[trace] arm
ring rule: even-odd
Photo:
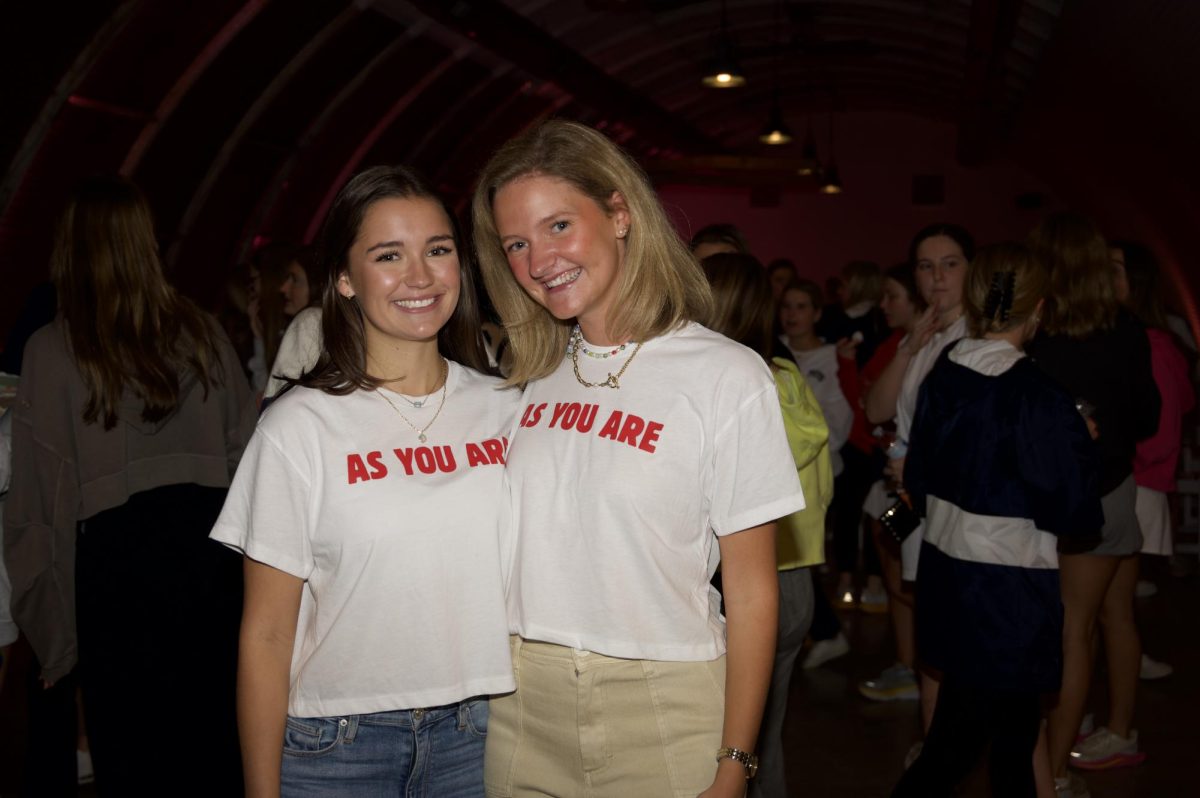
[[[753,753],[773,668],[778,619],[778,581],[775,563],[775,526],[773,522],[717,538],[720,548],[727,621],[727,642],[725,710],[721,745]],[[716,798],[720,796],[743,796],[747,790],[746,774],[743,764],[724,758],[719,764],[713,785],[702,794],[702,798]]]
[[[927,308],[919,318],[912,331],[898,348],[895,355],[867,390],[864,403],[864,409],[868,421],[873,424],[885,423],[895,417],[897,404],[903,381],[904,375],[911,360],[931,338],[938,328],[937,304]]]
[[[245,590],[243,614],[240,635],[237,686],[237,713],[247,798],[279,797],[283,739],[286,720],[291,662],[303,581],[296,577],[246,557],[244,562]]]

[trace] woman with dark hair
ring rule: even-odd
[[[778,520],[776,550],[780,600],[778,633],[772,678],[759,737],[761,766],[748,794],[753,797],[771,798],[788,795],[782,734],[787,709],[789,689],[796,660],[813,618],[815,592],[811,568],[824,561],[825,514],[834,491],[828,443],[828,430],[820,405],[792,359],[768,356],[773,347],[772,322],[774,300],[768,278],[758,261],[752,255],[723,253],[706,257],[701,264],[713,290],[714,310],[707,326],[759,353],[772,369],[787,437],[806,498],[806,508]]]
[[[476,244],[491,297],[510,335],[513,363],[509,381],[525,385],[524,414],[516,429],[506,472],[515,513],[507,597],[519,690],[493,702],[486,767],[488,795],[666,795],[741,796],[757,766],[753,753],[774,659],[778,593],[774,521],[804,507],[770,371],[761,357],[698,324],[711,314],[711,292],[698,262],[675,231],[644,172],[612,140],[584,125],[552,119],[500,147],[481,175],[473,202]],[[726,613],[709,581],[720,562]]]
[[[896,437],[889,451],[888,472],[894,487],[902,490],[904,458],[920,385],[945,346],[966,334],[966,323],[962,306],[963,288],[974,251],[974,240],[964,228],[954,224],[938,223],[922,229],[914,237],[909,250],[909,262],[913,264],[916,284],[927,309],[918,317],[911,331],[897,348],[895,355],[866,393],[864,401],[865,416],[870,423],[880,424],[896,419]],[[936,682],[929,674],[923,674],[919,693],[915,672],[901,661],[874,678],[860,684],[860,693],[873,700],[922,699],[922,716],[927,729],[936,699]],[[901,576],[906,582],[916,579],[922,531],[919,526],[901,544]],[[895,631],[898,635],[909,631],[898,624]],[[898,645],[899,652],[904,652],[906,645]]]
[[[1150,346],[1144,328],[1115,298],[1108,246],[1093,221],[1074,213],[1057,213],[1046,218],[1030,235],[1030,246],[1049,267],[1050,285],[1041,334],[1028,348],[1040,367],[1066,389],[1095,426],[1101,464],[1099,484],[1105,519],[1098,545],[1063,547],[1059,555],[1064,609],[1064,655],[1062,689],[1047,726],[1051,764],[1056,779],[1066,785],[1068,763],[1085,769],[1127,766],[1143,761],[1132,724],[1141,653],[1140,641],[1132,612],[1142,538],[1136,515],[1136,485],[1131,473],[1137,442],[1153,435],[1158,427],[1161,400],[1152,375]],[[1109,666],[1110,724],[1076,744],[1090,682],[1097,620],[1103,627]]]
[[[13,612],[40,663],[42,682],[48,686],[70,673],[78,660],[84,712],[98,790],[105,795],[149,795],[178,780],[178,740],[171,735],[147,733],[130,745],[130,722],[161,715],[163,698],[185,690],[188,702],[202,708],[211,734],[203,768],[188,775],[189,786],[207,794],[232,795],[240,791],[233,695],[241,583],[236,556],[206,539],[255,420],[255,407],[235,352],[213,319],[175,291],[164,278],[149,205],[135,185],[117,178],[92,178],[77,186],[59,222],[52,257],[52,273],[58,297],[58,317],[29,339],[13,416],[13,478],[5,509],[5,557],[13,582]]]
[[[268,408],[248,448],[212,537],[245,553],[246,597],[241,636],[238,701],[247,791],[251,796],[422,794],[445,796],[481,796],[488,695],[512,690],[502,589],[498,531],[508,430],[515,416],[517,392],[498,390],[480,343],[474,277],[451,214],[431,190],[407,168],[380,166],[355,175],[339,192],[324,223],[319,251],[328,279],[322,308],[323,349],[316,366]]]

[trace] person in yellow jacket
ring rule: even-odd
[[[748,791],[750,798],[781,798],[789,794],[786,786],[782,742],[782,729],[787,707],[788,690],[795,664],[812,621],[814,588],[811,567],[824,562],[825,514],[833,495],[833,479],[828,442],[829,430],[816,398],[794,362],[784,357],[772,357],[774,302],[765,270],[753,255],[722,253],[703,259],[702,264],[713,290],[714,311],[706,326],[758,352],[771,367],[779,397],[785,430],[805,497],[806,507],[777,521],[776,551],[780,593],[778,638],[771,684],[758,741],[759,770]]]

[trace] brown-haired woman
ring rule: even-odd
[[[513,355],[512,382],[526,383],[525,412],[515,434],[506,472],[514,506],[513,554],[507,596],[519,685],[516,695],[494,701],[486,767],[489,795],[741,795],[745,790],[773,661],[778,589],[774,564],[776,519],[803,507],[803,499],[784,433],[774,383],[762,358],[695,323],[708,317],[711,297],[706,278],[670,223],[641,168],[605,136],[580,124],[552,120],[507,143],[493,157],[480,178],[473,205],[476,242],[491,297],[509,333]],[[718,597],[708,582],[721,560],[727,621],[720,614]]]
[[[759,738],[762,764],[750,788],[750,796],[769,798],[788,795],[782,734],[791,680],[797,658],[813,620],[815,593],[811,568],[824,561],[825,515],[834,492],[826,420],[818,401],[792,358],[769,356],[774,347],[773,334],[774,300],[768,271],[750,254],[720,253],[705,258],[701,264],[713,290],[714,310],[707,326],[754,350],[767,361],[775,380],[787,438],[806,499],[806,508],[778,520],[776,551],[780,598],[778,632],[772,678]]]
[[[1115,300],[1108,246],[1094,223],[1075,213],[1060,213],[1049,216],[1030,235],[1030,245],[1048,264],[1050,284],[1043,322],[1043,334],[1029,346],[1040,367],[1064,387],[1095,425],[1101,464],[1099,486],[1103,499],[1105,523],[1097,546],[1064,548],[1060,561],[1065,612],[1063,687],[1048,726],[1051,763],[1056,779],[1065,780],[1068,760],[1075,766],[1110,767],[1140,763],[1136,733],[1132,726],[1141,650],[1133,615],[1133,600],[1142,538],[1135,514],[1136,488],[1131,470],[1137,441],[1155,434],[1161,401],[1152,376],[1150,347],[1144,328]],[[1109,666],[1111,708],[1109,724],[1073,750],[1090,684],[1097,618],[1104,627]]]
[[[405,168],[380,166],[353,176],[333,201],[321,233],[320,255],[328,278],[322,308],[322,352],[316,365],[267,409],[246,452],[212,536],[245,553],[246,595],[241,634],[238,704],[248,795],[257,796],[420,794],[443,796],[481,796],[488,695],[513,689],[503,601],[498,530],[507,439],[519,397],[486,372],[472,271],[450,212],[422,180]]]
[[[84,711],[98,787],[104,795],[146,794],[178,780],[178,742],[170,734],[143,734],[130,746],[130,724],[160,715],[163,697],[185,691],[189,703],[202,708],[212,733],[203,769],[188,775],[190,785],[210,794],[234,794],[241,788],[232,700],[241,583],[235,556],[206,539],[257,414],[235,353],[215,322],[165,282],[149,205],[134,185],[116,178],[92,178],[77,186],[60,220],[51,262],[60,316],[29,339],[13,416],[13,479],[5,514],[5,554],[13,581],[13,613],[35,650],[45,683],[53,683],[79,665]]]

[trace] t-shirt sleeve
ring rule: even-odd
[[[211,534],[212,538],[242,552],[248,557],[302,579],[307,579],[314,567],[310,539],[313,514],[311,480],[302,472],[260,426],[248,444],[228,493],[225,504]]]
[[[725,535],[767,523],[804,508],[805,502],[783,424],[777,391],[769,375],[763,374],[761,380],[745,387],[749,392],[733,410],[730,418],[718,431],[714,441],[714,481],[710,511],[711,525],[717,535]]]

